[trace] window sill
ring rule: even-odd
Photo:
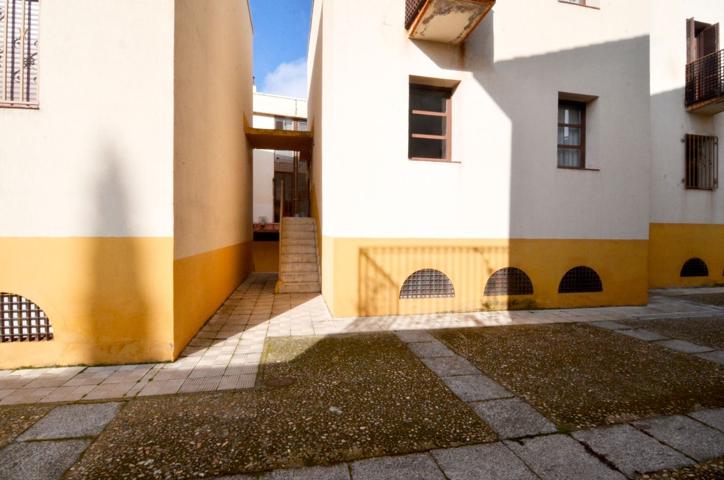
[[[14,109],[35,110],[39,110],[39,104],[33,104],[11,103],[6,103],[0,102],[0,109]]]
[[[580,7],[587,8],[595,10],[600,10],[600,7],[588,5],[583,5],[569,1],[563,0],[558,0],[560,4],[561,3]]]
[[[600,169],[596,168],[587,168],[573,167],[557,166],[558,169],[563,170],[581,171],[600,172]]]
[[[445,163],[454,164],[460,164],[463,162],[444,159],[427,158],[417,157],[408,157],[408,160],[412,161],[421,162]]]

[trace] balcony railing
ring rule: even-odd
[[[411,27],[421,10],[424,5],[426,0],[406,0],[405,28],[408,29]]]
[[[495,0],[405,0],[405,27],[412,39],[445,43],[454,45],[463,43],[466,39],[486,16],[495,3]]]
[[[708,55],[686,65],[686,73],[685,103],[688,110],[695,111],[704,110],[704,113],[717,113],[724,110],[724,49]]]

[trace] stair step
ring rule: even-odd
[[[310,217],[296,217],[286,216],[281,220],[285,223],[294,224],[313,224],[315,223],[314,218]]]
[[[299,239],[304,240],[316,240],[316,234],[314,231],[294,230],[283,229],[282,228],[281,240],[295,240]]]
[[[291,244],[287,243],[283,244],[281,253],[283,257],[284,256],[292,254],[313,254],[316,258],[316,246],[313,244]]]
[[[280,293],[321,293],[321,285],[317,282],[309,282],[287,283],[282,282],[280,289]]]
[[[286,232],[292,232],[290,231],[299,232],[315,232],[315,227],[314,223],[284,223],[282,230]]]
[[[282,264],[295,263],[317,263],[317,257],[316,253],[304,253],[282,254],[281,259]]]
[[[318,268],[317,263],[285,263],[281,262],[281,273],[294,272],[318,272]]]
[[[280,274],[280,278],[283,283],[319,283],[319,276],[318,272],[285,272]]]

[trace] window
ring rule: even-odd
[[[406,279],[401,289],[400,294],[400,299],[423,298],[434,298],[455,297],[454,289],[450,280],[444,273],[434,269],[423,269],[415,272]]]
[[[497,271],[492,275],[485,286],[484,296],[511,295],[528,295],[533,294],[533,286],[531,280],[525,272],[517,268],[509,267]]]
[[[12,293],[0,293],[0,342],[15,342],[53,340],[53,331],[50,322],[44,311],[37,305],[26,298]]]
[[[410,88],[409,135],[409,158],[415,160],[427,160],[450,161],[451,157],[450,133],[451,129],[451,101],[452,91],[447,88],[435,87],[411,84]]]
[[[701,259],[696,257],[690,259],[685,262],[681,269],[680,274],[681,277],[707,277],[709,274],[708,268],[705,262]]]
[[[601,280],[598,274],[591,268],[583,266],[578,266],[568,271],[562,279],[559,285],[559,293],[601,292],[603,289]]]
[[[280,117],[278,116],[274,118],[275,122],[275,129],[279,130],[292,131],[307,131],[307,121],[302,119],[287,117]]]
[[[39,0],[0,0],[0,106],[29,107],[37,106],[38,40]]]
[[[712,190],[717,189],[718,183],[718,137],[686,134],[685,139],[685,189]]]
[[[558,113],[558,168],[572,168],[585,169],[585,120],[586,104],[581,102],[567,101],[563,101],[559,100]]]

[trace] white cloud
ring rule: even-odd
[[[307,94],[307,62],[305,58],[301,58],[290,62],[280,63],[275,69],[266,75],[262,84],[260,91],[266,93],[293,97],[306,98]]]

